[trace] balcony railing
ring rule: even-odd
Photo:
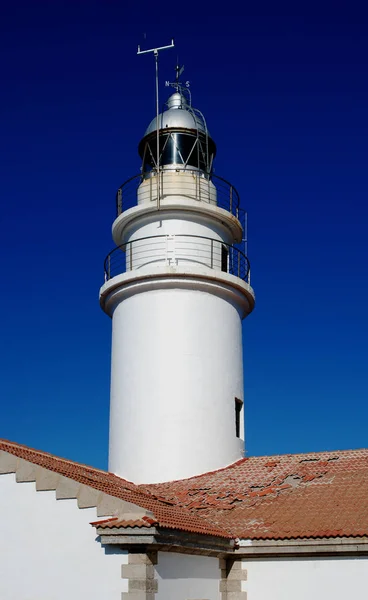
[[[104,262],[105,281],[123,273],[140,269],[147,266],[155,266],[159,267],[163,265],[183,267],[197,265],[203,266],[214,270],[226,272],[250,283],[250,267],[248,259],[243,252],[236,247],[211,238],[195,235],[178,234],[180,235],[163,235],[140,238],[117,247],[108,254]]]
[[[207,179],[196,171],[190,171],[186,170],[185,173],[189,173],[198,180],[196,186],[191,185],[186,187],[186,182],[182,183],[182,191],[185,198],[203,202],[212,203],[213,193],[213,189],[210,182],[215,185],[217,193],[217,206],[226,210],[238,218],[242,225],[245,223],[245,213],[244,209],[240,208],[240,198],[236,188],[224,179],[215,175],[211,175],[211,179]],[[132,177],[119,187],[116,194],[116,213],[118,217],[124,211],[137,205],[137,191],[144,178],[139,174]],[[150,178],[151,184],[148,188],[148,201],[156,201],[157,197],[156,175],[152,174]],[[170,173],[170,169],[160,174],[161,180],[161,193],[163,198],[167,198],[173,193],[165,184],[165,180],[162,176],[163,173]],[[184,171],[181,169],[175,169],[174,171]],[[173,195],[177,196],[177,192]]]

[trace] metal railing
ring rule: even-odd
[[[183,267],[193,265],[204,266],[219,271],[226,272],[250,283],[250,265],[248,259],[242,251],[237,247],[212,238],[196,235],[178,234],[180,235],[163,235],[146,237],[131,241],[115,248],[108,254],[104,262],[105,281],[123,273],[140,269],[147,266],[155,266],[159,268],[163,265]]]
[[[185,182],[182,183],[181,195],[189,199],[210,203],[213,203],[214,192],[211,183],[216,187],[217,197],[216,205],[227,210],[242,222],[244,210],[240,208],[240,197],[235,187],[224,179],[216,175],[211,175],[210,179],[207,179],[196,171],[179,169],[169,169],[161,171],[160,175],[161,179],[161,194],[162,198],[167,198],[172,194],[178,196],[178,191],[170,191],[170,186],[166,184],[164,174],[172,172],[184,172],[192,175],[196,180],[196,185],[186,186]],[[141,173],[130,178],[118,188],[116,195],[116,213],[118,217],[124,211],[137,205],[137,191],[144,178]],[[153,174],[145,180],[150,180],[151,185],[148,186],[148,194],[147,201],[157,201],[157,186],[155,182],[156,175],[152,173]]]

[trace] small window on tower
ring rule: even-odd
[[[221,271],[226,272],[228,272],[228,250],[227,246],[223,245],[222,244],[221,251]]]
[[[235,421],[236,437],[240,439],[240,421],[241,413],[243,406],[243,401],[237,398],[235,398]]]

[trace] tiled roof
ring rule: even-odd
[[[6,441],[0,441],[0,450],[4,450],[53,471],[151,511],[153,523],[161,527],[230,538],[269,539],[279,539],[360,536],[368,536],[368,450],[357,450],[245,458],[226,468],[189,479],[159,484],[145,485],[136,485],[115,475]],[[147,527],[145,517],[137,519],[98,521],[98,527]]]
[[[146,486],[144,487],[157,497],[177,504],[224,528],[236,537],[254,539],[276,539],[363,536],[368,535],[368,450],[354,450],[291,455],[254,457],[246,458],[224,469],[185,480]]]
[[[160,501],[147,490],[141,489],[136,485],[113,474],[65,459],[15,443],[0,439],[0,450],[10,453],[52,471],[123,500],[132,503],[152,512],[160,527],[231,539],[231,535],[219,526],[212,525],[197,515],[184,508],[175,506],[169,501]]]
[[[139,519],[120,519],[117,517],[91,523],[91,525],[98,527],[101,529],[124,528],[136,528],[134,527],[143,528],[150,528],[154,526],[159,524],[156,520],[151,518],[152,517],[144,516]]]

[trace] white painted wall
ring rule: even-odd
[[[178,234],[205,236],[223,241],[230,244],[233,240],[231,233],[226,225],[217,220],[211,215],[205,215],[178,208],[175,211],[166,209],[157,216],[157,211],[149,213],[134,221],[128,226],[124,232],[124,242],[139,239],[143,237],[152,236]]]
[[[220,600],[221,596],[219,591],[220,571],[218,558],[201,556],[194,556],[176,553],[171,553],[159,552],[156,568],[158,583],[158,592],[155,600]]]
[[[126,551],[105,549],[96,540],[96,530],[88,524],[96,518],[96,509],[78,509],[76,500],[55,500],[55,491],[36,492],[34,483],[16,483],[14,474],[0,475],[0,600],[120,600],[122,592],[127,591],[127,581],[121,578],[121,565],[129,562]]]
[[[109,470],[135,483],[150,483],[184,478],[226,466],[242,457],[242,448],[235,430],[235,398],[243,399],[242,333],[240,314],[233,303],[218,296],[219,290],[209,293],[202,291],[199,281],[193,284],[194,289],[164,289],[155,289],[128,297],[118,304],[113,316],[110,425]]]
[[[271,559],[243,561],[243,565],[247,570],[247,581],[242,582],[243,591],[247,591],[247,600],[254,600],[345,600],[349,599],[360,600],[366,600],[368,596],[368,557],[352,558],[342,557],[340,558],[309,558]]]

